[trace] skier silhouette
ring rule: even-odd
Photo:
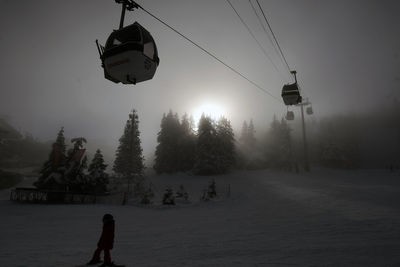
[[[105,214],[103,217],[103,227],[101,236],[97,244],[97,249],[96,249],[92,258],[90,262],[87,263],[87,265],[94,265],[100,263],[101,263],[100,255],[102,250],[104,250],[104,263],[100,267],[113,266],[115,265],[111,262],[111,258],[110,251],[113,248],[114,240],[115,222],[113,216],[110,214]]]

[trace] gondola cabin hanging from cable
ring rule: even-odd
[[[285,105],[294,105],[298,104],[302,102],[302,97],[301,97],[297,81],[296,73],[298,73],[295,71],[291,71],[292,75],[293,73],[295,77],[295,83],[289,84],[284,85],[282,89],[282,93],[281,95],[283,99]]]
[[[294,112],[292,111],[287,111],[286,118],[285,116],[286,120],[294,120]]]
[[[112,32],[108,38],[105,47],[99,45],[97,39],[96,42],[101,60],[105,78],[115,83],[134,84],[152,79],[159,64],[157,47],[151,34],[142,26],[137,22],[125,27],[123,25],[125,9],[130,10],[140,7],[134,1],[126,0],[116,0],[117,3],[123,3],[120,25],[120,28]]]
[[[112,32],[108,38],[104,49],[101,54],[102,64],[104,70],[105,78],[117,83],[121,82],[124,84],[136,84],[136,83],[152,79],[159,63],[159,60],[156,45],[150,33],[137,22],[135,23],[116,31]]]
[[[313,114],[313,110],[311,105],[310,107],[307,107],[306,112],[308,115],[312,115]]]

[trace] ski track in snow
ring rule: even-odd
[[[172,207],[165,207],[158,204],[148,207],[129,205],[53,205],[19,204],[8,201],[10,190],[0,191],[0,208],[2,215],[0,226],[0,266],[44,266],[70,267],[87,262],[92,255],[101,232],[101,218],[104,213],[112,213],[116,220],[116,237],[114,249],[110,252],[114,261],[127,266],[363,266],[400,266],[400,174],[379,170],[346,171],[323,169],[315,169],[309,174],[298,174],[268,171],[235,172],[224,176],[202,177],[181,174],[149,177],[156,189],[158,203],[167,185],[177,188],[182,183],[188,191],[191,203]],[[218,201],[199,202],[201,191],[213,177],[217,181]],[[32,183],[32,178],[26,178],[21,185],[25,186]],[[231,185],[231,198],[226,197],[228,185]]]

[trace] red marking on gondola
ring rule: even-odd
[[[121,60],[108,64],[107,65],[108,68],[110,68],[124,64],[128,63],[130,62],[129,58],[128,58]]]

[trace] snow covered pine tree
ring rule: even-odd
[[[105,193],[107,190],[107,185],[109,182],[108,175],[105,171],[107,167],[107,166],[104,162],[103,156],[100,149],[97,149],[95,154],[90,164],[88,169],[91,182],[92,190],[96,193]]]
[[[124,133],[119,140],[120,144],[116,152],[116,157],[114,162],[113,171],[121,177],[128,180],[128,191],[130,191],[130,185],[133,181],[134,187],[134,193],[135,197],[140,197],[143,192],[136,192],[138,191],[142,191],[143,187],[144,178],[143,178],[145,166],[144,165],[144,158],[142,154],[139,126],[139,120],[135,110],[133,109],[129,116],[124,129]]]

